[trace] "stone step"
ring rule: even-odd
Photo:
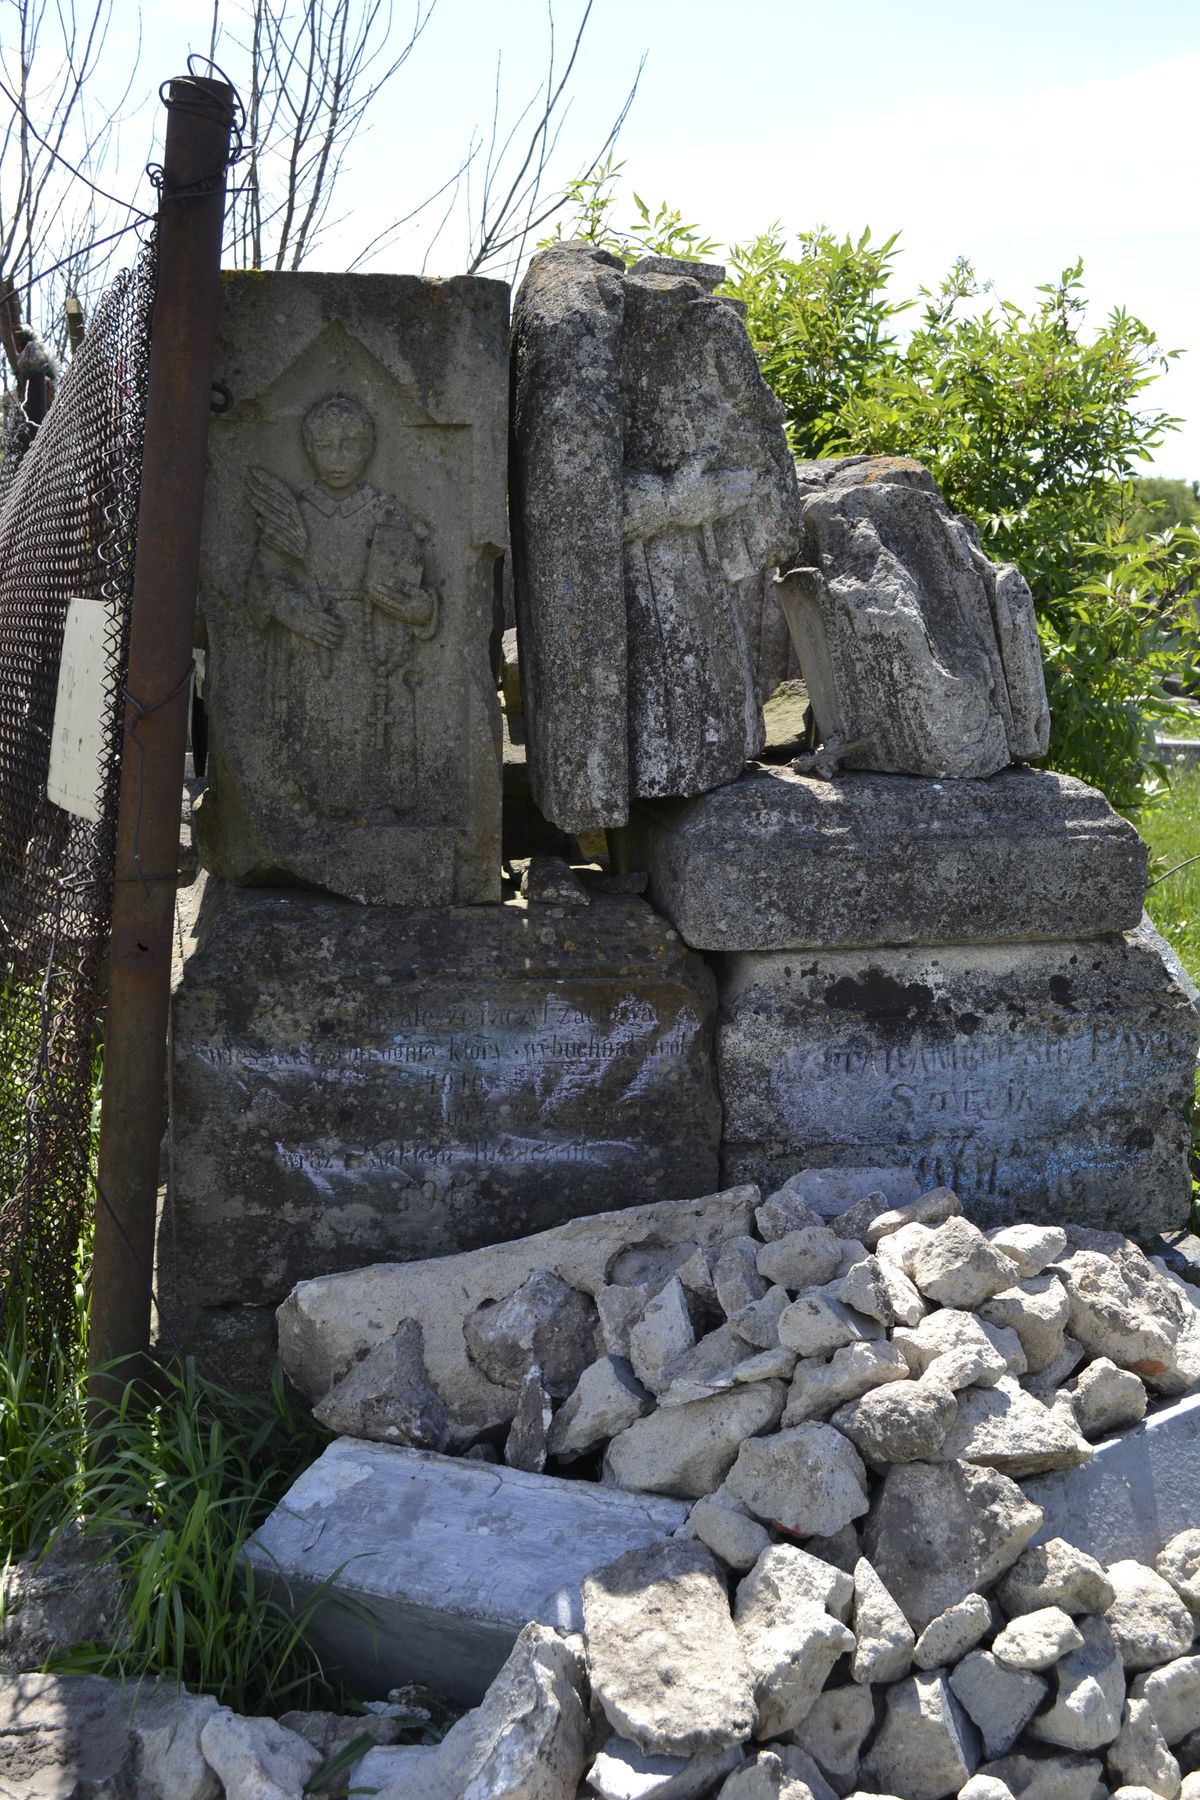
[[[478,1703],[529,1620],[576,1631],[582,1626],[579,1582],[592,1569],[672,1534],[686,1519],[686,1504],[582,1481],[566,1481],[484,1463],[351,1439],[339,1439],[300,1477],[250,1541],[246,1553],[258,1579],[293,1612],[304,1606],[327,1584],[308,1635],[360,1698],[385,1698],[389,1689],[412,1681],[427,1684],[468,1705]]]

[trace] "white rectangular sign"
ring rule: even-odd
[[[74,815],[92,821],[100,820],[100,789],[108,737],[107,659],[104,641],[111,613],[105,601],[76,597],[69,602],[60,663],[47,786],[48,799]]]

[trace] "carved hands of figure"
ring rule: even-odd
[[[269,584],[271,616],[284,627],[315,644],[323,653],[336,649],[344,634],[343,622],[323,609],[316,597],[304,567],[308,549],[308,532],[296,498],[286,483],[262,467],[250,467],[245,474],[246,492],[260,530],[260,550],[266,548],[279,560],[274,579]]]
[[[698,463],[686,466],[670,477],[628,473],[625,479],[624,537],[627,541],[651,537],[672,528],[704,528],[734,515],[751,501],[761,485],[761,473],[751,468],[709,469]]]
[[[436,635],[440,608],[438,595],[423,587],[405,585],[401,587],[380,581],[369,581],[367,589],[369,601],[382,612],[406,625],[417,639],[426,640]]]

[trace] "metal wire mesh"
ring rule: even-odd
[[[88,1214],[104,956],[110,918],[119,764],[120,719],[137,530],[154,261],[152,241],[102,299],[42,424],[33,427],[15,402],[10,405],[0,485],[0,1310],[35,1291],[45,1328],[66,1327],[73,1309],[76,1253]],[[106,746],[99,775],[97,824],[72,815],[49,800],[46,791],[61,651],[68,604],[76,596],[105,602],[104,671]]]

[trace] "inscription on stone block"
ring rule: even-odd
[[[196,814],[205,865],[237,882],[290,882],[373,903],[429,904],[499,899],[499,720],[489,660],[494,588],[504,534],[507,288],[494,281],[280,274],[227,277],[215,370],[232,397],[211,427],[202,575],[207,700],[212,724],[209,789]]]
[[[1199,1024],[1192,1000],[1152,930],[1081,942],[901,951],[745,954],[719,958],[718,1066],[726,1119],[723,1169],[726,1180],[773,1182],[802,1165],[909,1163],[925,1183],[954,1186],[972,1217],[987,1225],[1027,1215],[1151,1233],[1187,1211],[1188,1108]]]
[[[585,1213],[659,1198],[700,1196],[716,1186],[720,1118],[711,1069],[713,977],[643,902],[602,900],[567,914],[520,905],[432,914],[361,910],[318,898],[226,891],[207,895],[199,942],[175,997],[173,1031],[175,1185],[172,1197],[174,1285],[180,1309],[277,1304],[297,1280],[382,1260],[433,1256],[521,1235]]]

